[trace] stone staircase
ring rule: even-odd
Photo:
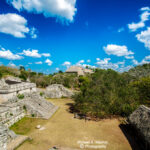
[[[20,105],[21,104],[26,107],[27,111],[27,115],[31,115],[31,117],[34,113],[34,117],[38,117],[46,119],[48,119],[55,113],[58,108],[58,107],[54,105],[50,102],[49,102],[42,97],[35,93],[30,96],[27,96],[24,100],[20,101]]]

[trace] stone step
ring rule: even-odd
[[[13,139],[7,146],[7,150],[13,150],[17,148],[17,147],[28,139],[30,138],[27,136],[18,135],[17,138]]]

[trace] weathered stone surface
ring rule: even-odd
[[[48,119],[55,113],[58,108],[58,107],[54,105],[50,102],[49,103],[46,99],[45,101],[45,98],[36,93],[33,93],[29,95],[26,95],[24,99],[19,101],[19,105],[20,104],[23,106],[25,106],[27,112],[27,116],[28,115],[41,118]]]
[[[45,93],[46,97],[51,98],[57,98],[68,97],[68,98],[72,96],[74,94],[73,91],[70,90],[64,87],[63,85],[59,84],[55,84],[48,86],[46,89]]]
[[[15,123],[16,122],[23,118],[25,115],[24,111],[22,106],[21,106],[17,103],[8,103],[8,102],[5,104],[1,104],[0,107],[0,123],[8,127],[9,127]]]
[[[137,109],[130,115],[128,121],[129,119],[129,122],[134,128],[137,132],[139,137],[140,137],[144,144],[147,149],[150,148],[150,108],[149,108],[145,106],[142,105]]]
[[[30,138],[27,136],[18,135],[16,138],[12,139],[12,140],[9,144],[8,142],[7,149],[8,150],[14,150],[15,149],[21,144],[28,139]]]
[[[49,102],[37,92],[36,91],[36,86],[34,83],[24,82],[20,82],[20,80],[19,79],[7,78],[7,80],[1,79],[3,80],[0,80],[0,127],[0,150],[12,150],[15,148],[24,141],[28,137],[24,137],[16,135],[13,131],[9,130],[8,127],[9,127],[24,117],[25,115],[34,117],[38,117],[46,119],[49,119],[55,112],[58,108],[58,107]],[[20,99],[16,96],[19,94],[23,94],[25,98],[21,99]],[[42,130],[46,129],[43,127],[44,128],[39,128]],[[4,99],[6,100],[4,102],[3,98]],[[7,148],[5,147],[8,146]]]
[[[0,89],[8,89],[9,87],[9,85],[4,81],[6,80],[2,79],[0,81]]]
[[[12,98],[18,95],[18,94],[31,93],[36,91],[36,84],[27,82],[20,82],[14,81],[1,79],[0,82],[0,97],[7,100]]]
[[[17,137],[17,136],[14,132],[10,130],[5,126],[1,124],[0,125],[0,150],[7,150],[7,144],[11,141]]]
[[[18,82],[22,82],[20,78],[15,77],[11,76],[7,76],[5,79],[6,80]]]

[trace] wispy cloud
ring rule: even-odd
[[[149,13],[150,9],[149,7],[143,7],[142,9],[141,7],[142,14],[140,16],[140,21],[137,23],[133,22],[130,24],[128,24],[128,28],[131,29],[129,30],[133,32],[139,30],[137,29],[145,27],[145,22],[149,20],[150,12]]]

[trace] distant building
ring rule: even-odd
[[[79,76],[84,76],[84,75],[89,73],[89,74],[93,73],[93,70],[84,68],[79,66],[72,66],[66,70],[66,73],[74,73],[78,75]]]

